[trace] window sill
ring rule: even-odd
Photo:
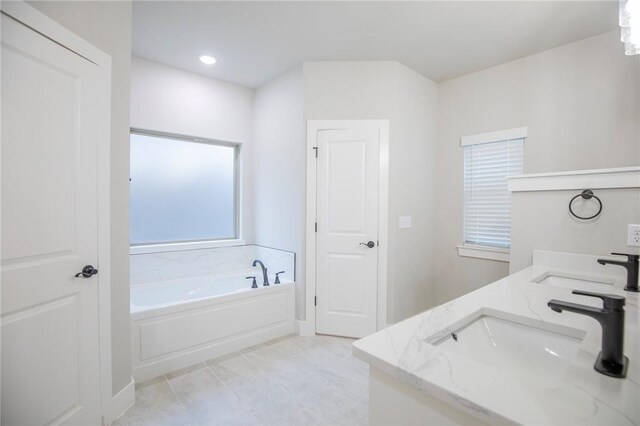
[[[498,261],[510,263],[510,250],[483,246],[469,245],[458,245],[457,248],[459,256],[477,258]]]
[[[228,240],[203,241],[193,242],[186,242],[174,243],[156,244],[144,245],[130,246],[130,255],[178,251],[200,249],[224,247],[237,246],[245,245],[245,241],[241,239],[232,239]]]

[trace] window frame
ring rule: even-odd
[[[477,258],[505,262],[510,262],[510,248],[504,248],[482,245],[466,243],[464,220],[466,215],[465,208],[465,204],[463,199],[462,217],[463,215],[462,226],[462,244],[456,246],[459,256]],[[523,155],[525,150],[527,135],[527,127],[520,127],[509,129],[489,132],[461,137],[460,141],[460,145],[463,149],[468,146],[479,144],[502,142],[507,142],[513,140],[523,140]],[[463,168],[464,166],[464,150],[463,152]]]
[[[234,148],[234,186],[233,190],[234,202],[234,236],[231,238],[209,239],[189,240],[171,241],[133,244],[129,240],[129,250],[130,254],[138,254],[175,251],[245,245],[245,242],[242,236],[242,213],[241,209],[242,203],[242,144],[240,143],[172,133],[130,127],[130,136],[133,134],[174,140],[183,142],[204,144],[228,147]]]

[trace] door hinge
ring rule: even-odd
[[[315,151],[315,157],[318,158],[318,147],[316,146],[317,147],[313,147],[313,148]]]
[[[317,234],[318,226],[317,222],[315,222],[315,223],[315,231]]]
[[[314,296],[314,306],[317,306],[317,296]]]

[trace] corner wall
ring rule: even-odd
[[[525,144],[525,173],[534,173],[631,166],[640,164],[640,134],[638,125],[640,114],[640,62],[638,57],[624,55],[617,31],[613,31],[441,83],[439,87],[440,129],[437,146],[436,235],[438,250],[435,254],[437,303],[443,303],[508,275],[509,263],[457,256],[456,246],[463,243],[463,158],[459,137],[483,132],[527,126],[529,136]],[[557,226],[541,227],[542,213],[548,222],[565,221],[567,193],[559,197],[554,193],[534,195],[535,202],[524,200],[530,196],[515,195],[513,214],[515,230],[514,245],[529,249],[541,243],[547,249],[570,249],[565,240],[572,232],[563,224],[564,233],[559,236]],[[613,244],[573,247],[583,252],[624,246],[624,240]],[[624,209],[636,207],[633,197],[627,199],[617,198],[608,204],[612,210],[619,203],[626,203]],[[544,244],[538,238],[545,233],[554,232],[559,238],[547,235]],[[633,216],[621,215],[615,220],[630,220]],[[621,223],[616,223],[616,235],[620,235]],[[518,269],[527,263],[517,260]],[[552,204],[557,207],[546,210]]]
[[[305,300],[305,278],[303,258],[304,243],[305,195],[305,149],[306,145],[305,134],[302,66],[298,66],[269,82],[255,91],[254,118],[253,186],[251,194],[255,208],[253,215],[255,244],[292,251],[296,253],[295,277],[296,285],[296,318],[304,318]]]
[[[390,307],[394,310],[389,313],[389,322],[397,322],[435,306],[435,267],[433,256],[437,249],[436,242],[433,237],[436,226],[433,213],[437,207],[435,200],[435,185],[437,181],[435,173],[435,145],[437,141],[437,85],[404,65],[397,63],[397,116],[391,124],[390,140],[389,227],[390,244],[389,261]],[[412,227],[408,229],[399,229],[399,216],[412,216]]]

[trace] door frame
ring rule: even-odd
[[[112,393],[111,315],[110,286],[111,282],[110,201],[110,154],[111,132],[111,57],[33,7],[22,1],[4,2],[0,4],[1,13],[19,22],[74,53],[95,64],[104,82],[104,89],[100,91],[96,107],[101,109],[98,115],[105,118],[96,124],[101,127],[99,134],[104,135],[97,143],[97,208],[98,213],[97,224],[98,257],[97,262],[100,272],[96,277],[98,281],[99,335],[100,390],[101,414],[103,423],[111,423],[114,419],[114,399]]]
[[[300,335],[312,335],[316,333],[316,307],[314,302],[316,294],[316,251],[317,235],[315,231],[317,198],[317,161],[315,148],[317,144],[316,136],[318,132],[326,130],[336,130],[352,128],[377,128],[380,134],[379,147],[379,188],[378,211],[378,270],[376,323],[378,332],[387,326],[388,285],[387,281],[388,245],[388,199],[389,177],[389,120],[308,120],[307,124],[306,163],[307,167],[306,180],[306,212],[305,227],[306,231],[305,258],[305,307],[306,319],[299,329]]]

